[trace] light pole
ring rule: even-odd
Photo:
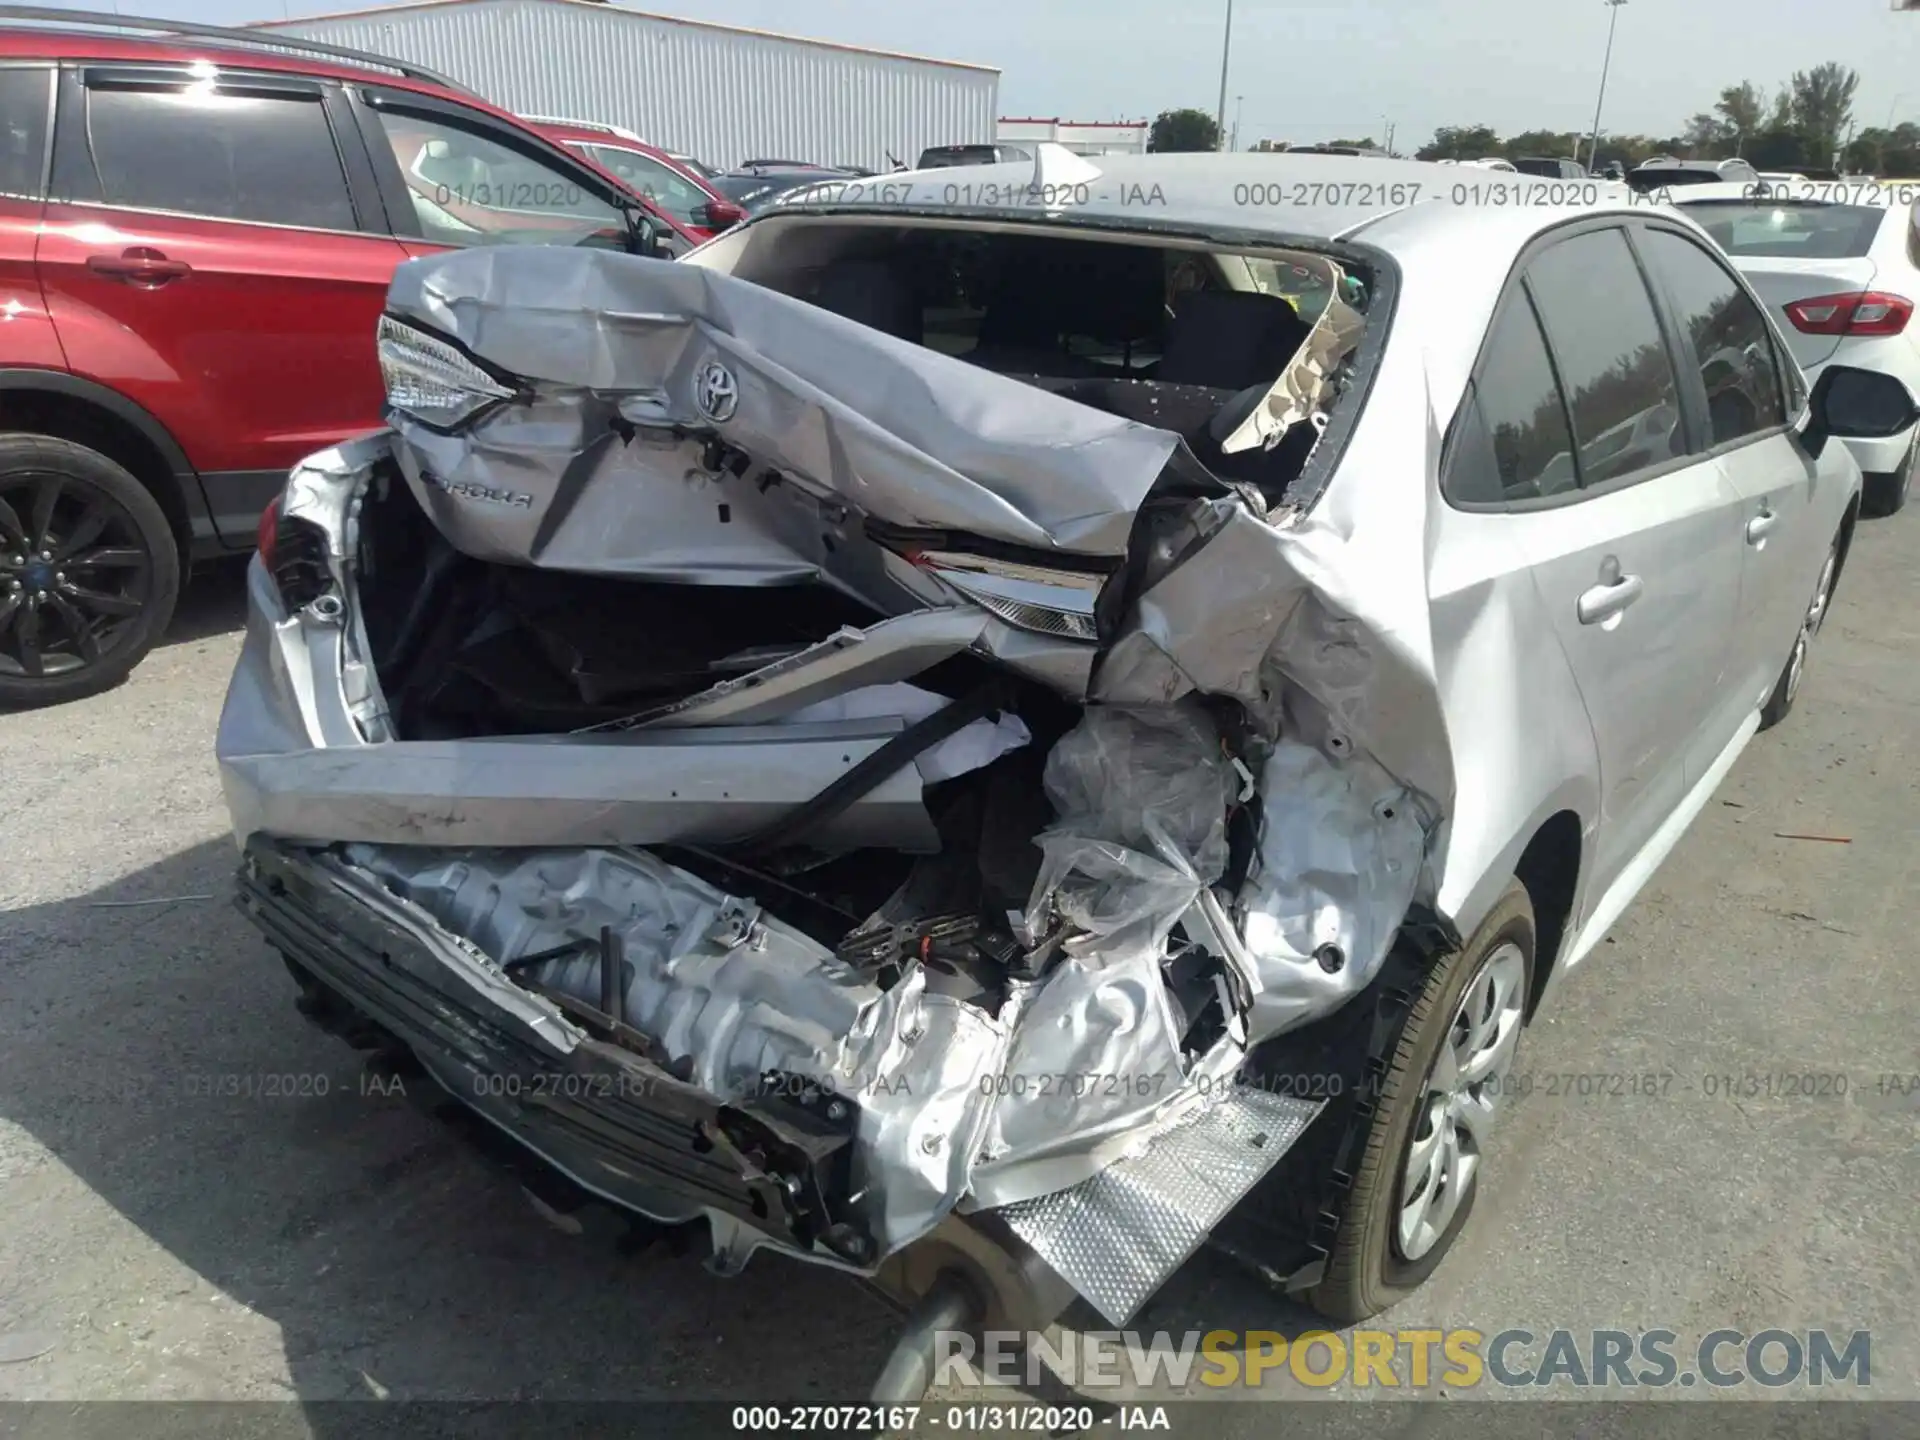
[[[1243,113],[1244,95],[1236,95],[1235,100],[1235,109],[1234,120],[1227,149],[1231,152],[1238,152],[1238,143]]]
[[[1590,142],[1587,166],[1589,170],[1593,170],[1597,156],[1597,142],[1604,99],[1619,9],[1629,0],[1603,0],[1611,12],[1606,47]]]
[[[1226,144],[1226,103],[1231,42],[1233,0],[1227,0],[1218,107],[1216,119],[1217,135],[1217,147]]]

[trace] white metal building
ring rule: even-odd
[[[1026,118],[1000,117],[996,127],[996,140],[1008,144],[1048,142],[1059,144],[1075,153],[1085,155],[1147,153],[1151,122],[1076,122],[1053,118]]]
[[[928,146],[992,141],[1000,71],[992,66],[934,60],[630,10],[597,0],[423,0],[417,3],[260,24],[256,27],[391,56],[435,69],[515,113],[573,117],[625,126],[655,144],[724,168],[758,157],[887,169],[889,154],[909,164]]]

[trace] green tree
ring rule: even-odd
[[[1809,71],[1797,72],[1792,76],[1790,108],[1792,121],[1814,162],[1825,167],[1839,147],[1851,116],[1853,99],[1858,87],[1858,74],[1850,68],[1835,62],[1827,62]]]
[[[1860,132],[1845,151],[1844,159],[1848,169],[1857,173],[1869,173],[1883,179],[1905,179],[1920,178],[1920,126],[1910,122],[1903,122],[1893,128],[1871,127]]]
[[[1379,144],[1372,136],[1362,139],[1335,139],[1323,143],[1329,147],[1355,148],[1366,149],[1382,149]]]
[[[1500,153],[1501,143],[1498,134],[1492,127],[1484,125],[1440,127],[1431,142],[1417,151],[1415,158],[1422,160],[1452,159],[1459,160],[1483,158]]]
[[[1150,131],[1148,149],[1153,152],[1201,152],[1218,151],[1220,143],[1220,131],[1214,116],[1196,108],[1182,108],[1162,112],[1155,118]]]
[[[1735,154],[1743,154],[1745,142],[1760,131],[1764,123],[1766,102],[1760,88],[1750,81],[1722,89],[1713,109],[1721,119],[1724,135],[1732,137]]]
[[[1557,132],[1539,129],[1521,132],[1506,140],[1500,148],[1500,153],[1511,160],[1529,157],[1566,158],[1584,157],[1586,136],[1571,132]]]
[[[1714,114],[1702,112],[1691,117],[1683,133],[1684,153],[1691,158],[1717,158],[1727,137],[1723,121]]]

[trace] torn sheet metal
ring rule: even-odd
[[[914,765],[926,785],[943,783],[986,766],[1031,742],[1031,732],[1018,715],[1004,712],[974,720],[914,758]],[[949,698],[912,685],[897,683],[862,687],[781,715],[781,724],[796,725],[896,718],[910,724],[929,718],[953,702]]]
[[[1006,1207],[995,1212],[1110,1323],[1121,1327],[1202,1243],[1217,1224],[1299,1138],[1324,1103],[1247,1087],[1235,1087],[1193,1119],[1154,1138],[1141,1153],[1112,1165],[1075,1187]]]
[[[454,545],[472,554],[589,569],[594,551],[616,568],[676,539],[649,523],[649,546],[622,530],[600,534],[574,517],[592,490],[611,483],[634,510],[634,485],[682,486],[692,442],[625,449],[612,431],[621,394],[641,394],[656,420],[716,436],[822,495],[839,497],[869,516],[905,526],[956,530],[1032,547],[1123,554],[1134,512],[1180,442],[1169,432],[1114,417],[850,321],[808,303],[709,269],[608,252],[541,247],[477,247],[403,263],[389,288],[388,313],[455,340],[482,362],[531,385],[539,401],[503,407],[450,438],[400,417],[421,501]],[[515,497],[510,505],[472,500],[487,494]]]
[[[1363,990],[1379,972],[1421,879],[1429,830],[1418,797],[1364,754],[1354,754],[1344,734],[1323,730],[1310,741],[1287,739],[1275,745],[1260,774],[1263,821],[1257,857],[1239,898],[1244,946],[1254,962],[1254,990],[1247,1028],[1256,1041],[1331,1012]]]
[[[259,832],[295,840],[436,845],[602,845],[723,842],[751,832],[813,796],[906,728],[904,718],[879,715],[771,726],[716,726],[571,737],[541,736],[364,744],[338,687],[322,684],[351,640],[343,617],[287,617],[257,557],[250,568],[248,629],[222,712],[215,745],[222,783],[236,838]],[[939,840],[924,805],[924,777],[910,765],[888,777],[828,823],[821,836],[829,844],[894,846],[922,854],[937,849]],[[313,663],[314,645],[324,647],[326,664]]]
[[[693,1084],[723,1101],[761,1095],[769,1070],[809,1079],[856,1102],[860,1118],[851,1194],[884,1251],[891,1252],[931,1228],[957,1202],[990,1113],[992,1084],[1007,1042],[1002,1026],[974,1008],[928,992],[918,971],[885,991],[797,930],[644,852],[593,849],[454,852],[417,847],[353,846],[347,861],[500,963],[613,930],[621,936],[632,979],[625,993],[627,1022],[660,1043]],[[583,956],[528,966],[530,979],[597,1005],[600,960]]]
[[[989,616],[973,607],[948,607],[915,612],[861,628],[844,628],[819,643],[673,703],[601,729],[748,724],[784,717],[821,699],[852,688],[888,685],[909,679],[977,643],[988,629]]]
[[[1054,1188],[1098,1171],[1112,1140],[1138,1133],[1180,1098],[1187,1079],[1177,1018],[1155,954],[1138,949],[1087,958],[1063,957],[1022,1007],[1002,1072],[992,1080],[997,1096],[980,1162],[971,1180],[977,1201],[992,1205]]]

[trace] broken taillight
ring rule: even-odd
[[[985,557],[957,551],[907,550],[904,557],[1014,627],[1039,634],[1090,642],[1099,639],[1094,606],[1106,577],[1102,573],[1062,569]]]
[[[1798,331],[1807,334],[1841,336],[1888,336],[1902,333],[1913,312],[1913,302],[1905,297],[1887,292],[1865,291],[1821,296],[1799,300],[1784,307],[1786,316]]]
[[[276,495],[267,505],[260,515],[257,526],[256,541],[257,550],[263,565],[270,573],[273,569],[277,543],[280,496]]]
[[[334,587],[328,560],[326,535],[311,521],[281,515],[281,497],[276,497],[261,514],[257,532],[257,550],[262,564],[274,582],[288,611],[299,610]]]

